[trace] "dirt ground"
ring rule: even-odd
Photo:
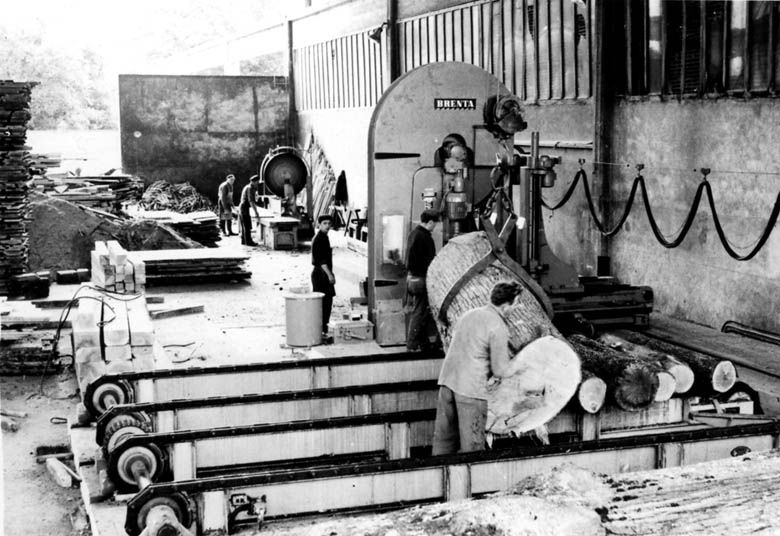
[[[4,535],[49,536],[55,535],[72,536],[87,536],[91,534],[82,504],[80,490],[76,487],[66,489],[59,487],[47,472],[45,464],[35,463],[36,448],[40,446],[67,445],[69,441],[67,424],[52,424],[52,419],[69,417],[78,399],[76,383],[73,373],[69,371],[58,375],[45,377],[42,386],[40,377],[22,376],[0,377],[0,403],[3,408],[26,412],[30,415],[25,419],[16,419],[20,424],[17,432],[3,431],[1,453],[3,465],[2,501]]]
[[[285,293],[292,287],[309,285],[310,254],[307,248],[292,252],[243,247],[235,236],[220,242],[220,247],[233,251],[244,251],[252,255],[247,265],[253,274],[249,282],[190,286],[184,285],[148,288],[146,294],[165,297],[163,308],[203,304],[205,313],[155,320],[155,334],[176,366],[207,365],[246,361],[286,359],[291,351],[283,349],[285,338]],[[54,417],[72,417],[79,399],[74,373],[68,370],[59,375],[44,377],[42,395],[39,377],[0,377],[0,403],[3,408],[28,412],[30,417],[21,420],[18,432],[3,432],[1,457],[3,465],[1,518],[5,536],[84,536],[91,535],[78,488],[64,489],[55,484],[43,464],[36,463],[34,454],[37,446],[69,445],[67,424],[51,424]],[[342,234],[332,230],[330,236],[334,251],[335,274],[337,282],[332,320],[349,310],[349,296],[358,296],[358,282],[367,270],[365,257],[349,250]],[[51,285],[50,299],[70,298],[78,287]],[[314,350],[331,351],[331,347],[317,346]]]

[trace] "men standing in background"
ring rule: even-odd
[[[254,175],[250,178],[250,182],[243,188],[239,203],[240,222],[241,244],[249,246],[256,246],[251,234],[252,226],[250,212],[249,214],[250,206],[254,211],[255,217],[259,219],[259,214],[256,202],[256,197],[259,186],[259,175]]]
[[[323,339],[327,341],[328,333],[328,325],[335,293],[335,277],[333,273],[332,250],[328,236],[332,223],[332,217],[328,215],[323,215],[318,218],[318,231],[312,241],[312,260],[313,270],[311,276],[313,291],[323,293],[322,310],[322,327]]]
[[[236,177],[232,174],[228,174],[226,178],[220,185],[218,189],[218,214],[220,222],[220,229],[224,236],[232,236],[236,234],[232,232],[233,186]]]
[[[443,363],[438,382],[439,390],[433,440],[433,455],[438,455],[483,450],[485,446],[487,412],[488,382],[492,377],[505,377],[510,370],[509,332],[505,317],[524,287],[518,282],[499,282],[493,287],[490,297],[490,304],[470,310],[463,314],[455,325],[453,336]]]
[[[408,319],[406,345],[408,350],[429,349],[432,345],[429,336],[429,331],[435,331],[435,325],[430,311],[426,285],[427,270],[435,255],[435,247],[432,232],[440,218],[439,213],[432,209],[428,209],[422,212],[419,225],[414,228],[409,235],[406,258],[407,280],[406,278],[407,289],[405,307]]]

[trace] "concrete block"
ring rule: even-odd
[[[132,346],[131,351],[134,360],[149,360],[154,363],[156,359],[155,351],[153,345],[147,345],[145,346]]]
[[[144,371],[155,370],[155,361],[153,356],[139,358],[134,355],[132,361],[133,369],[136,371]]]
[[[87,385],[96,379],[106,374],[107,370],[106,364],[102,361],[91,361],[93,362],[75,363],[75,369],[79,388],[83,394],[86,390]]]
[[[129,345],[123,346],[106,346],[104,349],[104,355],[106,363],[112,363],[118,361],[128,361],[132,360],[132,351]]]
[[[132,360],[120,360],[111,362],[105,364],[107,374],[115,374],[129,372],[133,371]]]
[[[74,358],[76,363],[83,363],[99,361],[103,361],[101,349],[99,346],[85,346],[76,349],[74,354]]]
[[[129,345],[130,341],[127,307],[123,301],[108,298],[105,303],[103,310],[103,339],[106,347]]]

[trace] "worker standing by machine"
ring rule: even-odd
[[[333,272],[332,251],[328,236],[332,223],[332,217],[328,215],[321,215],[318,219],[318,231],[312,241],[312,260],[313,270],[311,276],[313,291],[323,293],[322,308],[322,328],[323,340],[328,341],[328,325],[335,293],[335,276]]]
[[[509,352],[509,331],[504,317],[524,288],[518,282],[499,282],[493,287],[490,297],[490,304],[470,310],[461,316],[457,323],[438,379],[439,391],[433,441],[433,455],[439,455],[480,450],[485,448],[485,428],[487,416],[488,382],[492,377],[503,377],[508,373],[511,356]]]
[[[435,255],[435,247],[432,232],[440,219],[439,213],[432,209],[426,209],[421,213],[420,222],[410,233],[407,240],[406,265],[407,273],[406,284],[405,311],[407,315],[407,330],[406,345],[408,350],[426,350],[435,345],[430,341],[429,331],[435,332],[435,324],[430,311],[426,285],[426,276],[428,268]]]
[[[258,175],[254,175],[250,178],[250,182],[243,188],[239,203],[241,243],[248,246],[256,246],[251,233],[252,228],[251,217],[249,211],[251,206],[254,212],[255,217],[259,219],[259,214],[256,202],[256,196],[258,191],[260,179]]]
[[[233,185],[236,177],[232,174],[228,174],[225,180],[220,185],[218,189],[218,214],[220,222],[220,229],[224,236],[235,236],[232,230],[233,206]]]

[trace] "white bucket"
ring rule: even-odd
[[[286,337],[287,345],[293,347],[308,347],[322,344],[322,301],[325,294],[318,292],[309,292],[307,293],[290,293],[285,295],[286,329]]]

